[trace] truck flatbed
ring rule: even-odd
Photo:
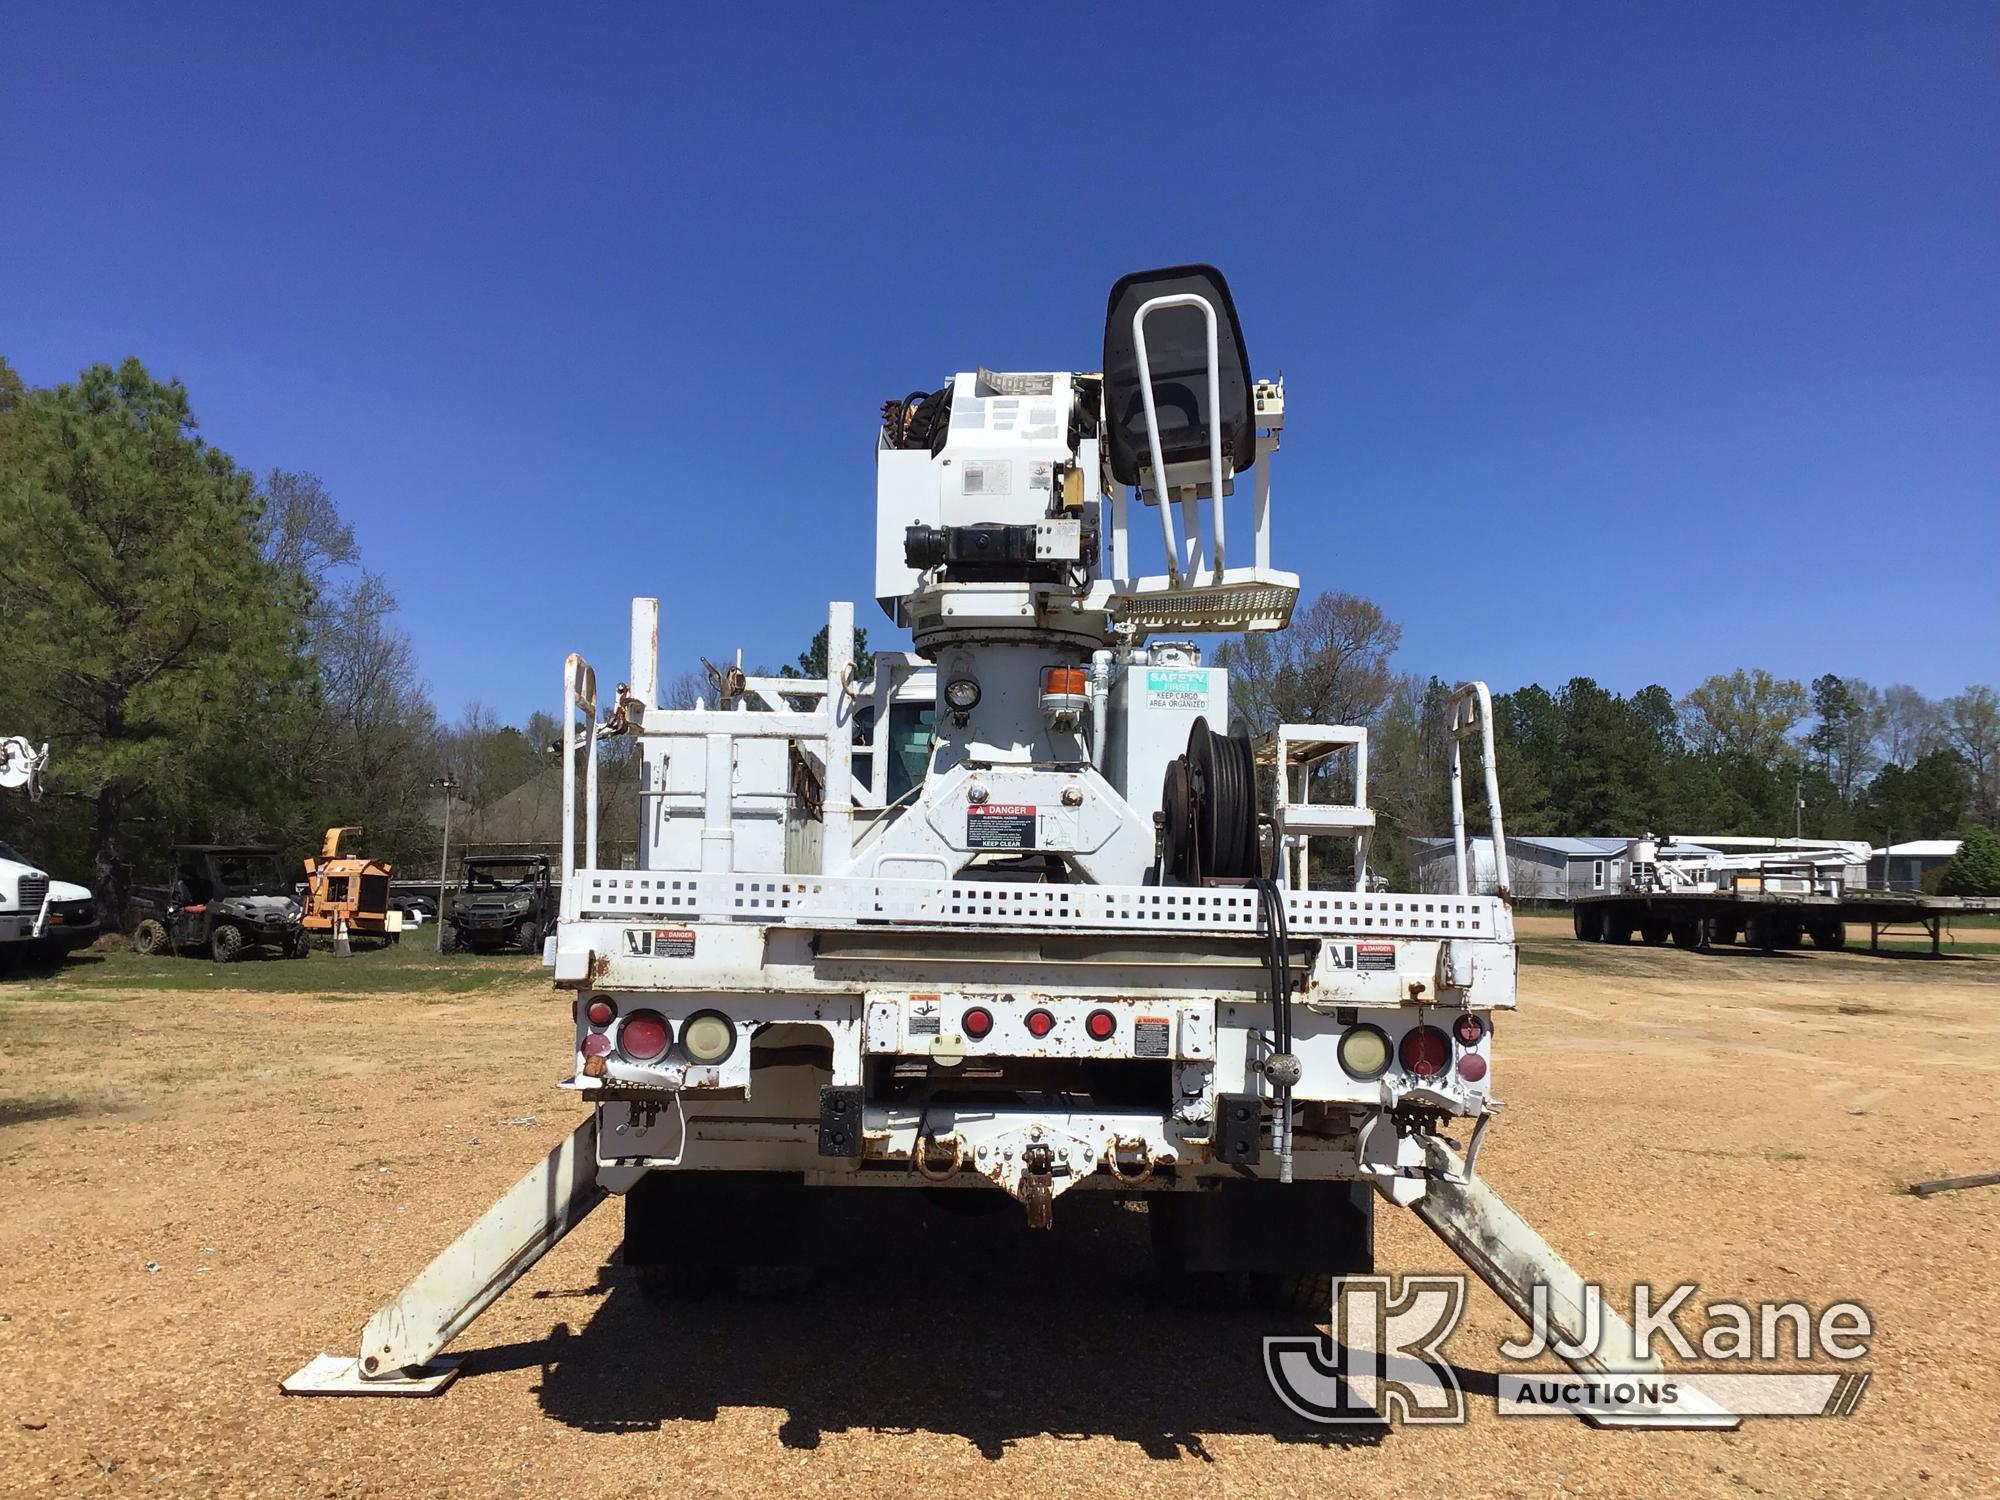
[[[1573,930],[1579,940],[1624,943],[1636,936],[1653,945],[1669,942],[1691,950],[1734,942],[1768,951],[1799,946],[1806,941],[1826,950],[1845,947],[1847,925],[1865,923],[1870,927],[1870,949],[1877,952],[1882,935],[1900,927],[1914,927],[1930,939],[1933,956],[1940,954],[1943,927],[1955,916],[2000,912],[2000,898],[1943,896],[1892,891],[1793,892],[1765,890],[1631,890],[1578,897],[1573,905]]]

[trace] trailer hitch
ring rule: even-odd
[[[1027,1225],[1030,1229],[1049,1229],[1052,1222],[1054,1154],[1046,1143],[1028,1146],[1023,1153],[1023,1171],[1020,1182],[1020,1197],[1025,1209]]]

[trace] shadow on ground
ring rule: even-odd
[[[1165,1298],[1150,1276],[1146,1217],[1110,1204],[1086,1205],[1059,1199],[1054,1230],[1032,1236],[1009,1203],[1004,1218],[972,1221],[926,1214],[921,1228],[842,1245],[844,1265],[800,1283],[658,1302],[642,1294],[636,1273],[616,1264],[604,1267],[596,1286],[539,1294],[551,1303],[597,1301],[576,1326],[561,1322],[545,1340],[471,1352],[462,1374],[539,1367],[541,1408],[567,1425],[594,1432],[650,1430],[669,1422],[713,1420],[723,1408],[782,1409],[780,1440],[790,1449],[813,1450],[826,1434],[857,1430],[930,1433],[960,1437],[994,1460],[1023,1437],[1115,1437],[1158,1459],[1209,1458],[1205,1438],[1242,1432],[1328,1447],[1379,1444],[1380,1428],[1316,1426],[1281,1406],[1262,1368],[1265,1335],[1311,1333],[1310,1317],[1250,1306],[1184,1307]],[[1490,1374],[1459,1372],[1468,1394],[1494,1389]]]

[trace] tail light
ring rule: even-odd
[[[1093,1039],[1101,1042],[1109,1039],[1117,1030],[1117,1021],[1115,1015],[1110,1011],[1103,1008],[1091,1011],[1086,1019],[1085,1025],[1088,1035]]]
[[[1029,1033],[1037,1039],[1047,1037],[1055,1026],[1055,1016],[1045,1008],[1037,1008],[1028,1012],[1024,1019],[1024,1023]]]
[[[1349,1028],[1343,1035],[1338,1045],[1337,1055],[1342,1068],[1352,1077],[1359,1080],[1373,1080],[1386,1071],[1391,1060],[1392,1050],[1387,1034],[1378,1027],[1364,1022]]]
[[[1468,1082],[1478,1082],[1486,1076],[1488,1068],[1485,1058],[1476,1053],[1468,1052],[1460,1056],[1457,1063],[1457,1072]]]
[[[600,1027],[608,1026],[617,1014],[616,1007],[609,1001],[601,997],[592,1000],[587,1007],[586,1014],[591,1025]]]
[[[983,1039],[991,1032],[993,1025],[993,1017],[990,1011],[982,1007],[973,1007],[966,1010],[961,1017],[961,1028],[966,1036],[975,1040]]]
[[[1460,1044],[1466,1047],[1476,1047],[1486,1034],[1486,1026],[1482,1018],[1470,1012],[1466,1012],[1459,1015],[1453,1023],[1453,1033]]]
[[[1417,1026],[1404,1035],[1399,1050],[1399,1057],[1405,1070],[1416,1076],[1426,1078],[1439,1076],[1445,1072],[1450,1063],[1451,1049],[1450,1040],[1442,1030],[1432,1026]]]
[[[681,1031],[681,1048],[691,1061],[710,1066],[724,1061],[732,1054],[737,1042],[737,1030],[727,1017],[716,1011],[701,1011],[692,1015],[683,1023]]]
[[[617,1040],[619,1048],[627,1058],[637,1061],[648,1061],[658,1057],[666,1051],[670,1040],[670,1032],[664,1019],[652,1011],[638,1011],[627,1017],[619,1029]]]
[[[586,1057],[600,1059],[611,1050],[611,1039],[602,1033],[590,1033],[582,1039],[580,1050]]]

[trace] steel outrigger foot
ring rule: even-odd
[[[459,1358],[436,1358],[442,1349],[600,1203],[607,1194],[597,1168],[597,1111],[593,1108],[582,1123],[372,1316],[362,1333],[359,1357],[345,1358],[321,1354],[281,1383],[281,1391],[299,1395],[434,1395],[456,1376]]]
[[[1593,1349],[1573,1355],[1563,1351],[1578,1348],[1587,1336],[1586,1281],[1523,1219],[1482,1180],[1468,1173],[1465,1162],[1444,1142],[1433,1137],[1424,1142],[1430,1177],[1428,1188],[1412,1207],[1420,1219],[1524,1321],[1534,1326],[1533,1288],[1546,1287],[1546,1323],[1551,1350],[1584,1377],[1665,1373],[1658,1358],[1638,1351],[1633,1329],[1599,1300],[1599,1332]],[[1581,1412],[1591,1426],[1681,1426],[1734,1429],[1741,1419],[1711,1401],[1685,1382],[1680,1382],[1682,1412],[1673,1418]]]

